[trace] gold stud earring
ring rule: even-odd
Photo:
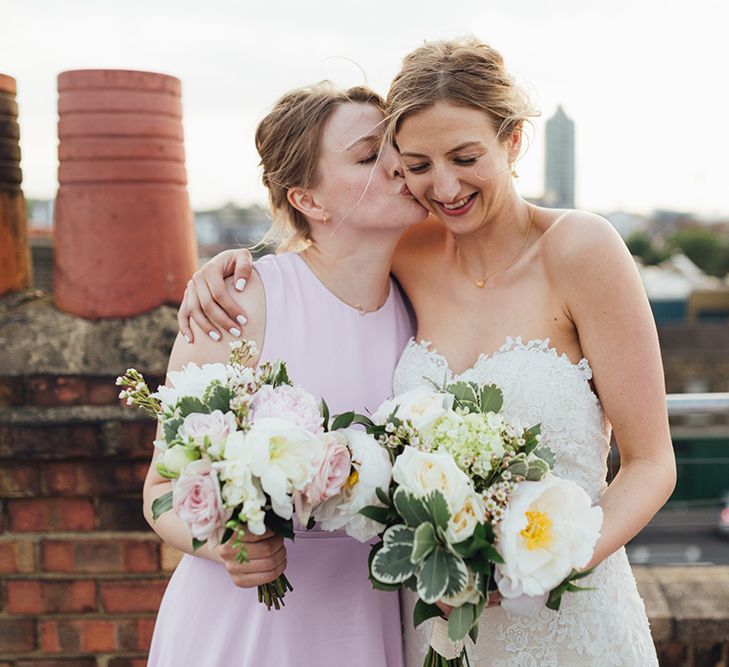
[[[511,170],[511,174],[513,178],[517,179],[519,178],[519,174],[518,173],[514,167],[512,167]]]
[[[323,223],[327,223],[329,220],[329,218],[326,213],[323,213],[322,217],[322,221]]]

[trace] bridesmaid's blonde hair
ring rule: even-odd
[[[400,71],[392,82],[387,99],[389,115],[388,139],[394,143],[396,133],[405,118],[430,107],[441,100],[459,106],[474,108],[485,112],[491,120],[498,139],[505,140],[522,127],[524,121],[539,114],[532,106],[527,96],[505,69],[503,58],[498,51],[472,37],[464,37],[451,40],[428,42],[406,56]]]
[[[277,250],[297,250],[311,244],[311,229],[306,217],[289,203],[287,196],[288,190],[293,187],[309,188],[316,186],[319,176],[317,168],[321,152],[321,143],[326,123],[339,106],[349,103],[373,104],[380,109],[384,109],[384,99],[366,87],[356,87],[343,91],[337,90],[327,81],[314,86],[293,90],[282,97],[275,105],[273,109],[259,124],[256,131],[255,142],[263,171],[262,180],[268,191],[273,224],[262,243],[278,243]]]

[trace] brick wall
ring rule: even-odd
[[[141,509],[141,491],[156,424],[118,405],[113,377],[45,376],[0,380],[0,395],[6,407],[0,409],[0,577],[0,654],[4,659],[0,667],[83,666],[133,667],[144,665],[155,617],[169,575],[179,556],[160,542],[144,522]]]

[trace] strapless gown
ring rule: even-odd
[[[596,502],[605,489],[611,427],[590,384],[592,371],[586,358],[576,364],[549,346],[549,340],[523,341],[509,338],[495,354],[481,356],[471,368],[457,376],[452,373],[445,358],[425,342],[409,341],[395,372],[394,390],[398,394],[423,384],[425,377],[439,384],[453,379],[500,385],[504,395],[504,416],[512,422],[527,427],[541,422],[543,438],[556,453],[555,474],[579,484]],[[639,596],[625,551],[623,547],[600,564],[584,584],[595,590],[565,595],[559,613],[544,608],[536,620],[508,614],[500,607],[486,609],[480,621],[478,643],[467,647],[471,665],[485,667],[656,667],[658,663],[643,602]],[[407,667],[421,667],[430,636],[430,623],[425,623],[416,630],[411,626],[415,596],[404,590],[401,595]]]

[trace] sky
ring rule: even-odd
[[[501,50],[509,70],[527,90],[543,116],[535,121],[528,148],[518,166],[520,193],[539,197],[543,192],[544,123],[560,103],[576,124],[577,206],[599,212],[622,210],[648,212],[657,208],[695,212],[708,217],[729,215],[729,139],[725,119],[729,103],[726,73],[729,62],[729,4],[724,0],[545,0],[265,0],[123,0],[0,0],[0,72],[17,78],[25,195],[34,198],[53,198],[57,187],[56,76],[64,70],[89,68],[138,69],[172,74],[182,80],[186,155],[190,198],[194,209],[215,208],[229,201],[239,204],[266,203],[253,141],[255,127],[279,96],[289,89],[328,79],[341,86],[368,84],[384,95],[404,55],[425,41],[471,34]]]

